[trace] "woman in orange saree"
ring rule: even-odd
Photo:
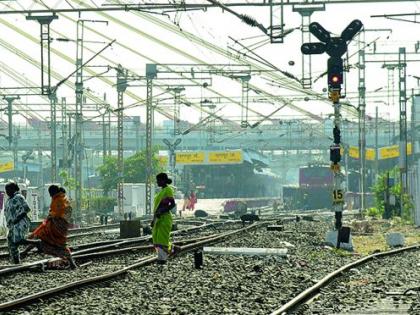
[[[68,229],[70,222],[72,210],[64,188],[55,185],[51,185],[48,190],[52,200],[48,216],[40,226],[34,230],[30,237],[40,239],[41,241],[41,249],[43,253],[48,254],[62,258],[64,260],[69,262],[70,267],[74,268],[77,266],[71,256],[70,250],[67,246],[67,239]],[[32,248],[28,248],[24,251],[26,253]]]

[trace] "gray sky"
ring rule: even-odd
[[[84,12],[82,19],[108,20],[110,25],[86,23],[86,26],[95,28],[98,33],[85,29],[86,48],[84,58],[88,58],[114,38],[124,47],[115,44],[93,61],[91,65],[106,66],[113,62],[119,63],[140,75],[145,75],[145,63],[195,63],[200,62],[230,64],[236,62],[191,39],[188,34],[226,50],[232,47],[239,49],[229,38],[241,39],[255,37],[240,42],[246,46],[266,39],[260,30],[248,26],[232,15],[217,8],[206,11],[184,12],[163,16],[125,12],[100,14]],[[320,23],[329,31],[340,33],[354,19],[361,19],[366,29],[390,28],[393,32],[366,32],[366,42],[377,40],[377,51],[398,52],[398,47],[406,47],[408,52],[413,52],[415,43],[419,40],[417,35],[420,25],[369,17],[374,14],[399,13],[420,11],[420,1],[379,4],[351,4],[327,5],[325,12],[315,12],[311,19]],[[39,84],[41,74],[37,68],[18,58],[2,45],[11,43],[36,61],[40,60],[39,27],[36,22],[26,21],[24,16],[3,14],[0,18],[2,34],[1,60],[18,73]],[[227,78],[213,77],[211,88],[186,87],[185,96],[198,105],[200,99],[213,98],[222,115],[236,121],[240,119],[241,109],[231,101],[241,101],[241,85]],[[398,112],[398,91],[395,91],[394,104],[389,104],[387,93],[388,72],[381,68],[382,63],[368,63],[366,72],[367,88],[368,93],[367,112],[373,114],[376,106],[380,107],[380,116],[396,119]],[[295,31],[287,36],[283,44],[266,44],[254,51],[279,68],[300,77],[301,71],[301,31]],[[53,69],[63,76],[67,76],[75,67],[69,57],[74,59],[76,52],[74,43],[53,41],[51,46],[62,55],[52,54]],[[252,84],[275,95],[283,95],[288,99],[302,98],[304,94],[297,91],[297,82],[294,89],[278,88],[285,83],[267,81],[260,75],[254,75],[251,80]],[[67,18],[77,20],[77,14],[68,14],[51,23],[52,37],[76,38],[76,24]],[[108,102],[115,107],[116,99],[115,88],[96,78],[86,82],[85,87],[100,99],[106,91]],[[325,102],[312,101],[296,101],[296,105],[318,115],[326,115],[331,112],[331,106]],[[264,25],[268,25],[269,8],[236,8],[236,12],[250,15]],[[347,92],[351,102],[357,106],[357,69],[353,68],[347,76]],[[24,104],[28,103],[42,117],[48,116],[48,106],[33,105],[47,102],[39,97],[22,98]],[[279,107],[281,103],[272,104],[260,101],[250,103],[250,108],[266,115]],[[291,11],[291,6],[284,11],[286,28],[299,27],[301,22],[299,14]],[[155,86],[154,94],[166,100],[159,103],[161,110],[171,111],[171,95],[163,93],[166,87]],[[126,106],[145,98],[145,86],[132,86],[129,91],[136,94],[138,99],[128,95],[124,98]],[[313,56],[313,77],[326,70],[327,55]],[[184,106],[181,110],[181,117],[192,121],[199,121],[199,112]],[[59,98],[66,97],[69,104],[74,103],[74,91],[63,85],[58,92]],[[301,113],[285,108],[274,116],[278,118],[302,117]],[[0,86],[16,86],[16,82],[1,72]],[[408,63],[407,74],[420,76],[416,63]],[[127,115],[144,115],[144,107],[135,107],[126,111]],[[315,92],[321,93],[326,84],[325,76],[314,85]],[[12,7],[29,7],[30,1],[5,2]],[[407,81],[409,90],[417,87],[417,80],[409,76]],[[64,1],[43,1],[51,6],[67,6]],[[350,56],[357,51],[356,41],[349,48]],[[230,97],[230,101],[215,98],[218,94]],[[398,88],[398,73],[395,72],[394,88]],[[367,56],[368,60],[381,60],[381,56]],[[255,101],[259,96],[251,91],[250,98]],[[350,59],[350,65],[357,62],[357,55]],[[261,119],[250,112],[251,120]],[[158,114],[155,121],[160,122],[164,117]],[[91,71],[102,72],[102,68],[92,68]],[[123,27],[122,23],[134,28],[130,30]],[[115,78],[102,78],[115,83]],[[115,76],[115,71],[110,71],[107,75]],[[134,81],[132,85],[145,85]],[[94,1],[100,6],[104,1]],[[291,67],[288,61],[295,61]],[[94,105],[86,108],[96,109]],[[371,92],[381,88],[377,93]],[[13,26],[20,31],[12,30]],[[416,59],[417,54],[410,57]],[[54,77],[53,84],[58,81]],[[93,112],[85,115],[97,114]]]

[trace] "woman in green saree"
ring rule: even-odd
[[[175,206],[174,194],[173,189],[169,186],[172,182],[166,173],[161,173],[156,176],[157,184],[162,189],[155,195],[154,202],[154,216],[152,222],[152,236],[153,244],[158,255],[158,264],[165,264],[168,258],[169,254],[171,254],[173,249],[170,242],[170,234],[172,230],[172,215],[170,210]]]

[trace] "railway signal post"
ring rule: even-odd
[[[344,200],[344,188],[343,190],[344,177],[341,171],[341,132],[340,128],[341,122],[340,106],[341,90],[344,79],[343,72],[343,61],[342,57],[347,51],[348,43],[361,29],[363,25],[360,20],[354,20],[346,28],[339,37],[334,37],[318,23],[314,22],[309,25],[309,30],[321,43],[304,43],[301,47],[302,54],[323,54],[325,51],[330,57],[327,64],[327,71],[329,98],[332,102],[334,107],[334,116],[333,143],[330,147],[330,153],[331,169],[334,175],[332,196],[333,202],[332,208],[335,213],[335,228],[337,235],[337,247],[340,247],[340,243],[349,243],[350,228],[342,227],[342,216]]]

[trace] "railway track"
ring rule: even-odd
[[[129,252],[143,244],[151,241],[151,234],[136,238],[120,239],[106,240],[74,245],[70,247],[74,255],[91,254],[106,251],[111,253],[117,249],[122,253],[126,250]],[[227,221],[220,221],[211,223],[207,223],[197,220],[196,225],[192,226],[187,225],[187,227],[176,230],[171,233],[172,237],[183,236],[188,238],[188,234],[198,231],[202,231],[199,233],[208,233],[207,230],[228,224],[234,224],[236,221],[229,220]],[[18,266],[19,270],[30,269],[35,266],[29,266],[26,264]],[[9,253],[2,253],[0,257],[7,260],[9,259]],[[0,270],[0,275],[7,273],[7,269],[4,265],[1,272]],[[40,260],[40,265],[44,264],[46,260]],[[39,257],[39,255],[29,255],[32,256]],[[31,263],[36,265],[36,261]],[[36,254],[36,251],[30,253]],[[13,268],[9,269],[13,271]]]
[[[78,249],[82,249],[104,245],[116,244],[125,241],[142,241],[149,240],[150,236],[132,239],[120,239],[119,236],[120,232],[110,225],[107,226],[112,228],[113,233],[104,233],[105,229],[95,230],[90,232],[86,232],[78,234],[71,234],[68,236],[70,248],[71,250]],[[174,231],[174,235],[190,229],[191,225],[193,226],[192,231],[196,228],[193,227],[205,224],[208,221],[186,220],[179,220],[179,219],[174,222],[181,226],[180,227],[178,232]],[[7,244],[3,244],[5,245],[0,245],[0,262],[2,259],[7,260],[9,256]],[[219,222],[221,220],[212,222],[215,223]],[[146,224],[150,223],[147,220],[145,223]],[[98,239],[102,239],[99,242]]]
[[[242,247],[268,247],[283,248],[291,243],[293,247],[288,247],[290,255],[286,258],[223,256],[204,255],[204,269],[194,270],[192,254],[178,256],[166,266],[144,265],[140,268],[132,269],[128,272],[129,276],[120,281],[113,281],[105,285],[88,286],[76,294],[67,294],[28,306],[11,313],[15,314],[25,311],[29,314],[38,314],[55,312],[84,314],[95,313],[118,314],[138,314],[138,309],[147,314],[267,314],[297,293],[311,282],[310,275],[319,276],[326,274],[331,266],[338,266],[352,259],[348,257],[338,257],[330,250],[322,250],[319,245],[328,226],[324,223],[307,221],[293,222],[281,219],[284,231],[268,231],[264,228],[248,230],[217,241],[217,246]],[[116,264],[121,268],[121,261],[107,258],[107,265]],[[205,244],[208,240],[203,240],[203,244],[191,243],[190,251]],[[93,274],[90,271],[90,278],[104,274],[105,272]],[[318,255],[309,261],[308,255]],[[125,266],[132,265],[135,261],[130,260]],[[2,299],[11,301],[13,296]],[[125,260],[125,255],[120,255],[120,259]],[[118,269],[107,270],[108,274]],[[147,255],[137,259],[146,259]]]
[[[126,275],[131,270],[145,266],[156,261],[155,255],[149,255],[152,249],[150,245],[141,246],[122,249],[117,249],[113,251],[96,251],[87,253],[79,251],[74,253],[74,257],[78,261],[95,258],[101,258],[108,256],[113,257],[105,262],[112,268],[99,268],[96,274],[92,276],[92,270],[89,271],[90,276],[86,277],[82,267],[81,270],[80,280],[72,281],[60,286],[55,286],[42,290],[35,294],[28,294],[10,299],[12,297],[3,295],[2,299],[10,301],[0,304],[0,311],[11,310],[50,296],[68,292],[72,289],[79,289],[85,286],[90,286],[96,283],[100,283]],[[182,239],[176,242],[181,246],[181,252],[187,252],[201,246],[219,241],[223,239],[257,227],[257,225],[253,225],[243,228],[236,228],[232,231],[223,231],[219,233],[199,237]],[[0,274],[17,274],[21,275],[22,269],[15,269],[13,270],[0,270]],[[10,282],[19,282],[15,275],[8,284],[3,280],[1,285],[6,288],[12,284]],[[199,230],[192,228],[181,233],[184,233]],[[118,261],[118,256],[124,254],[122,261]],[[131,254],[129,263],[127,263],[127,255]],[[52,275],[53,271],[47,273],[47,277]],[[44,262],[38,262],[38,265],[46,263]],[[68,272],[72,274],[74,278],[74,272]],[[28,272],[24,276],[28,277]],[[212,224],[213,227],[218,225]]]
[[[420,314],[420,244],[392,250],[367,256],[345,265],[328,274],[312,286],[297,295],[283,306],[271,313],[271,315],[296,314],[350,314],[359,315],[376,313],[374,314]]]
[[[284,227],[282,231],[267,231],[263,229],[242,232],[235,236],[217,241],[217,246],[242,247],[271,247],[280,248],[290,245],[288,257],[283,259],[228,256],[224,257],[206,256],[203,270],[193,269],[193,258],[191,254],[181,255],[164,267],[153,266],[149,260],[150,246],[143,242],[133,243],[123,247],[105,247],[100,250],[87,251],[79,253],[78,264],[92,263],[76,272],[64,271],[59,276],[66,276],[62,282],[70,284],[76,279],[91,279],[100,285],[90,286],[89,282],[78,294],[60,294],[59,298],[51,298],[44,302],[35,297],[40,302],[10,312],[15,315],[25,310],[29,314],[37,314],[54,312],[85,314],[94,313],[121,314],[136,314],[136,310],[140,309],[146,314],[191,314],[196,313],[217,314],[268,314],[281,307],[328,275],[332,271],[355,261],[360,257],[343,253],[322,245],[326,231],[332,226],[317,217],[323,215],[304,213],[310,217],[296,222],[296,217],[288,215],[275,216],[271,215],[263,216],[263,220],[273,220]],[[222,231],[207,229],[207,234],[179,234],[175,240],[190,243],[191,251],[202,242],[206,243]],[[110,275],[111,279],[125,277],[120,281],[112,281],[102,285],[108,278],[100,278],[106,274],[110,274],[137,263],[141,264],[141,268],[133,268],[122,274]],[[56,287],[55,279],[56,271],[46,271],[45,280],[49,285],[38,289],[44,291]],[[1,297],[5,301],[12,301],[31,294],[30,289],[22,291],[22,284],[16,284],[15,290],[21,290],[22,296],[11,295]],[[26,272],[27,282],[36,281],[43,273]],[[325,305],[320,305],[318,309],[324,310],[332,311]],[[0,282],[1,287],[7,288],[7,284]],[[236,228],[242,227],[240,222]]]

